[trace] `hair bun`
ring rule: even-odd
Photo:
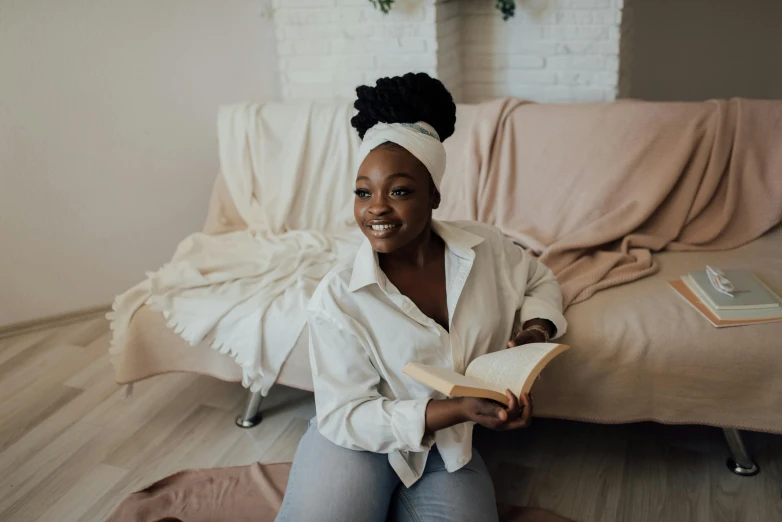
[[[357,98],[353,106],[359,111],[351,120],[352,125],[357,131],[362,140],[367,130],[379,122],[388,123],[412,123],[423,121],[431,125],[443,141],[453,134],[456,120],[456,106],[451,95],[440,80],[433,78],[425,73],[408,73],[402,76],[379,78],[374,87],[364,85],[356,88]]]

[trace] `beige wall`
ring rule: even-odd
[[[215,121],[218,104],[277,97],[276,54],[269,2],[244,0],[0,0],[0,326],[108,303],[118,294],[169,259],[178,241],[202,226],[210,188],[217,170]]]
[[[698,100],[729,97],[782,98],[782,0],[625,0],[621,27],[619,96],[652,100]]]

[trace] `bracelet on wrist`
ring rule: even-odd
[[[526,330],[524,331],[534,331],[542,333],[544,337],[544,341],[542,342],[548,343],[550,339],[550,336],[548,331],[543,326],[537,325],[533,325],[524,329]]]

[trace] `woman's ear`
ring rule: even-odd
[[[430,182],[431,200],[431,206],[433,210],[439,208],[441,201],[441,197],[440,193],[435,186],[433,181]]]

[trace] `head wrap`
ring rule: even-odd
[[[439,192],[446,165],[446,153],[437,133],[434,128],[425,122],[420,121],[415,123],[387,123],[379,122],[366,131],[359,152],[358,165],[362,163],[368,154],[383,143],[392,142],[404,148],[419,160],[428,170]]]

